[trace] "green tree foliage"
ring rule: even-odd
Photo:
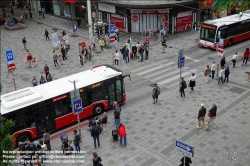
[[[10,133],[11,128],[14,126],[14,122],[12,120],[8,120],[5,118],[0,116],[0,166],[12,165],[14,159],[15,161],[16,157],[16,154],[11,153],[14,152],[13,139],[12,135]]]
[[[218,7],[218,11],[219,15],[226,7],[229,10],[231,10],[232,6],[239,6],[239,4],[241,4],[240,6],[242,7],[238,8],[238,14],[242,15],[244,13],[241,13],[247,10],[250,3],[250,0],[226,0],[226,5],[224,6],[220,6]],[[221,0],[215,0],[214,3],[215,4],[220,1],[223,1]]]

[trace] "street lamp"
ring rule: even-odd
[[[68,80],[71,84],[72,82],[74,86],[74,100],[78,99],[77,98],[77,95],[76,92],[77,94],[76,89],[76,82],[78,82],[78,80],[72,80],[74,81]],[[79,112],[77,112],[78,128],[80,131],[80,123]],[[74,110],[73,101],[71,101],[72,103],[72,108],[74,112]]]

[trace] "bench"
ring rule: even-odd
[[[25,28],[25,25],[21,23],[17,23],[12,26],[4,25],[4,28],[10,31],[12,31]]]

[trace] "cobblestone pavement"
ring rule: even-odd
[[[249,65],[242,67],[240,61],[235,68],[231,68],[231,72],[229,82],[222,85],[217,85],[215,80],[210,80],[207,84],[203,75],[206,65],[211,63],[212,59],[217,59],[217,53],[213,51],[196,47],[198,35],[191,36],[190,32],[186,32],[176,35],[168,40],[168,45],[174,48],[168,48],[166,54],[162,54],[160,50],[160,44],[153,38],[150,43],[150,59],[142,63],[136,60],[132,60],[129,64],[123,63],[118,67],[126,73],[131,73],[132,82],[126,81],[127,102],[122,107],[121,121],[126,125],[128,134],[127,138],[128,142],[128,147],[120,146],[118,142],[113,142],[110,130],[114,128],[112,111],[107,112],[109,119],[109,135],[100,135],[101,147],[93,150],[93,141],[86,127],[82,127],[83,142],[81,145],[82,150],[86,151],[84,164],[66,164],[69,165],[84,165],[88,166],[92,165],[92,152],[96,150],[103,160],[103,165],[116,166],[172,166],[180,164],[181,154],[175,150],[175,140],[177,139],[185,142],[195,147],[194,157],[192,158],[194,166],[228,166],[237,164],[239,166],[250,166],[250,111],[250,83],[247,79],[247,74],[245,73],[250,71]],[[47,15],[45,20],[27,21],[27,28],[20,30],[11,32],[1,29],[1,61],[5,62],[5,50],[13,48],[16,58],[17,69],[15,75],[18,89],[31,85],[31,76],[40,76],[43,72],[43,67],[46,62],[51,69],[52,76],[56,79],[68,75],[87,69],[96,64],[103,63],[107,63],[112,64],[111,59],[110,50],[105,50],[103,54],[96,52],[92,62],[88,62],[84,67],[80,66],[78,59],[78,42],[82,40],[88,33],[84,30],[79,31],[80,36],[76,38],[70,37],[71,49],[69,53],[69,58],[60,69],[53,69],[51,57],[52,44],[43,37],[44,29],[49,28],[59,27],[71,33],[71,28],[72,22],[55,17]],[[194,92],[186,90],[186,98],[180,98],[178,92],[179,70],[176,68],[177,64],[177,55],[178,49],[186,48],[184,53],[186,56],[186,64],[182,71],[182,75],[187,81],[192,71],[197,75],[196,87]],[[197,129],[197,114],[202,102],[208,110],[215,102],[218,106],[218,112],[216,121],[217,127],[206,131],[204,127]],[[38,58],[38,62],[33,69],[24,67],[23,62],[25,59],[25,52],[22,47],[21,40],[23,36],[27,37],[29,50]],[[1,81],[4,87],[4,94],[13,90],[13,86],[11,82],[11,73],[8,73],[5,64],[1,62]],[[246,47],[249,47],[249,40],[225,49],[227,64],[232,65],[231,61],[233,53],[237,51],[240,55]],[[161,94],[159,100],[159,104],[153,105],[151,100],[152,83],[157,82],[161,88]],[[72,135],[72,128],[68,128],[67,131],[60,131],[53,136],[52,145],[52,149],[60,150],[61,142],[57,135],[63,132]],[[120,44],[121,47],[126,41],[127,35],[124,35]],[[140,37],[133,34],[134,41],[142,39]],[[47,163],[44,165],[60,165]],[[36,24],[41,21],[44,24]]]

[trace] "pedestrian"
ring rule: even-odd
[[[120,123],[120,114],[121,110],[117,102],[115,100],[114,105],[114,123],[116,127],[116,130],[118,130]]]
[[[139,48],[140,57],[140,61],[143,62],[144,56],[144,50],[143,45],[140,45]]]
[[[38,19],[40,19],[42,14],[41,10],[39,10],[38,13]]]
[[[104,166],[101,164],[102,160],[101,157],[98,156],[96,152],[94,152],[92,153],[93,157],[93,166]]]
[[[235,68],[237,57],[237,52],[235,52],[235,54],[233,56],[232,60],[233,64],[233,68]]]
[[[223,56],[220,63],[221,67],[225,68],[224,67],[225,63],[226,65],[225,56]]]
[[[185,81],[183,77],[181,79],[180,86],[180,90],[181,98],[183,93],[184,99],[185,97],[185,93],[184,88],[185,90],[187,86]]]
[[[132,39],[130,35],[128,38],[128,42],[127,43],[129,44],[129,48],[132,49]]]
[[[124,52],[124,54],[126,63],[129,62],[131,61],[128,59],[130,59],[129,54],[129,50],[126,46]]]
[[[92,55],[92,50],[90,45],[87,50],[88,54],[88,60],[91,61]]]
[[[45,16],[46,10],[45,12],[45,7],[43,7],[41,13],[42,11],[42,15],[45,20]]]
[[[77,33],[77,27],[75,23],[73,26],[73,32],[75,36]]]
[[[124,139],[124,145],[127,146],[126,134],[127,136],[125,125],[121,123],[118,129],[118,134],[120,137],[120,144],[121,146]]]
[[[27,21],[28,17],[28,11],[26,9],[24,12],[25,21]]]
[[[85,46],[82,50],[81,55],[82,53],[82,59],[83,57],[85,64],[86,62],[87,50]]]
[[[52,56],[54,64],[54,68],[56,68],[58,65],[60,69],[60,66],[57,60],[57,53],[56,55],[55,51],[53,51],[53,55]]]
[[[25,66],[32,67],[33,69],[32,58],[33,58],[30,52],[28,52],[27,55],[25,63],[27,63],[27,65]]]
[[[137,53],[137,48],[133,43],[132,51],[132,55],[133,59],[136,59]]]
[[[161,42],[165,39],[163,39],[164,34],[164,30],[162,28],[160,31],[160,40]]]
[[[160,88],[156,85],[158,84],[154,83],[154,87],[152,92],[153,104],[159,103],[158,102],[158,96],[160,93]]]
[[[208,64],[204,72],[204,75],[206,78],[205,82],[207,83],[209,78],[210,72],[211,74],[211,70],[209,66]]]
[[[244,51],[243,64],[242,64],[243,66],[245,61],[245,65],[246,65],[249,58],[250,54],[249,48],[245,48],[247,49]]]
[[[195,28],[195,24],[193,24],[191,30],[192,35],[194,35],[196,27]]]
[[[29,11],[30,20],[34,19],[33,18],[32,13],[33,12]]]
[[[42,84],[46,83],[46,79],[45,81],[43,74],[40,79],[40,84]]]
[[[45,36],[47,41],[47,39],[50,40],[49,37],[49,33],[47,29],[46,28],[44,36]]]
[[[208,126],[210,124],[213,123],[213,127],[216,128],[216,124],[214,122],[216,118],[217,111],[217,107],[216,104],[213,104],[211,109],[210,109],[208,114],[209,118],[208,122],[207,123]]]
[[[119,42],[119,31],[117,27],[116,26],[115,32],[117,36],[117,42]]]
[[[226,79],[228,83],[229,73],[230,75],[230,70],[228,65],[226,65],[226,67],[224,71],[225,77],[224,78],[224,82],[226,82]]]
[[[84,65],[83,60],[83,55],[81,53],[79,56],[80,64],[83,65]]]
[[[60,50],[58,50],[57,57],[58,62],[59,61],[61,65],[63,65],[62,58],[62,54]]]
[[[115,63],[113,64],[118,65],[119,63],[119,56],[120,56],[118,51],[116,50],[115,56],[114,57],[114,61]]]
[[[203,103],[202,102],[201,107],[199,110],[198,115],[198,124],[197,128],[202,128],[200,126],[200,122],[201,122],[205,125],[207,130],[209,129],[208,125],[205,124],[205,118],[206,112],[206,108],[205,108]]]
[[[178,166],[190,166],[190,165],[192,162],[191,158],[187,157],[189,156],[185,156],[180,160],[181,162],[182,163]],[[185,161],[184,162],[184,160],[185,160]]]
[[[76,19],[78,26],[79,29],[81,24],[81,19],[78,17],[77,16],[77,21]]]
[[[211,78],[214,79],[215,72],[216,68],[215,60],[213,60],[211,67],[211,72],[212,74]]]
[[[78,133],[77,130],[74,130],[73,133],[73,141],[75,148],[76,153],[80,153],[80,148],[81,150],[80,146],[81,138],[81,133],[80,128]]]
[[[167,48],[166,41],[167,40],[163,40],[162,43],[162,53],[165,53],[165,48]]]
[[[106,111],[105,113],[104,111],[103,116],[101,120],[101,124],[104,131],[104,135],[108,135],[107,132],[108,128],[107,127],[107,122],[108,118],[106,114]]]
[[[146,43],[144,50],[145,50],[145,59],[148,60],[149,56],[149,47]]]
[[[189,77],[190,83],[189,81],[189,86],[191,89],[190,90],[194,91],[194,89],[193,89],[195,86],[196,77],[194,73],[192,73],[190,79]]]
[[[91,130],[91,136],[93,137],[94,143],[94,147],[96,150],[96,140],[98,144],[98,147],[100,147],[100,143],[99,136],[101,134],[102,128],[100,126],[96,125],[96,121],[95,123],[94,121],[93,126]]]
[[[117,35],[115,35],[114,38],[114,45],[116,49],[117,47]]]
[[[218,83],[216,84],[220,84],[221,81],[221,84],[223,84],[223,80],[224,68],[221,67],[220,71],[218,73]]]
[[[23,46],[24,44],[24,49],[27,50],[27,43],[26,38],[25,36],[22,40]]]
[[[102,53],[103,53],[103,49],[104,45],[105,45],[104,40],[102,37],[99,41],[100,48]]]
[[[61,45],[61,51],[63,60],[66,60],[67,59],[66,54],[66,46],[65,45]]]
[[[52,80],[52,78],[51,74],[48,74],[47,78],[47,82],[51,82]]]
[[[37,81],[34,75],[32,78],[32,83],[33,87],[37,86]]]
[[[49,74],[49,68],[47,64],[45,64],[44,68],[44,72],[46,76],[46,80],[47,78],[47,77]]]
[[[50,135],[47,128],[46,129],[45,127],[43,137],[45,145],[46,144],[48,151],[51,151],[50,136]]]

